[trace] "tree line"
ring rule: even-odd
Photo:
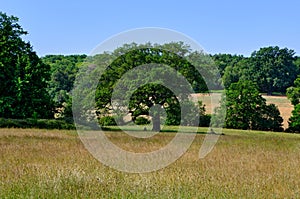
[[[225,87],[226,96],[212,118],[217,125],[218,121],[218,116],[225,108],[227,113],[225,121],[225,127],[230,128],[282,131],[282,119],[277,107],[272,104],[268,106],[260,93],[265,93],[269,95],[276,93],[286,94],[295,107],[289,122],[289,131],[300,132],[300,101],[300,81],[299,77],[300,57],[296,57],[293,50],[276,46],[265,47],[253,52],[249,57],[238,55],[224,54],[208,55],[202,52],[192,51],[189,46],[181,42],[174,42],[160,46],[156,44],[127,44],[116,49],[112,52],[107,52],[91,57],[84,55],[49,55],[42,57],[38,57],[30,43],[23,40],[22,36],[27,34],[18,23],[18,17],[8,16],[4,13],[0,13],[0,43],[1,47],[0,54],[0,118],[11,118],[15,119],[36,118],[50,119],[57,118],[73,123],[72,110],[72,91],[76,76],[88,70],[93,64],[104,63],[110,63],[108,69],[99,80],[95,98],[97,103],[97,112],[100,123],[104,124],[109,120],[110,124],[114,122],[109,113],[111,105],[109,100],[116,81],[128,70],[143,64],[157,63],[171,66],[187,78],[194,92],[204,93],[209,91],[208,87],[217,90]],[[134,122],[143,124],[150,122],[148,117],[140,117],[151,113],[154,125],[154,130],[159,130],[161,114],[160,109],[151,109],[153,105],[158,105],[166,111],[166,124],[178,125],[182,119],[180,115],[180,109],[178,101],[169,90],[157,84],[148,84],[133,94],[129,106],[129,111]],[[205,113],[205,106],[200,102],[196,104],[184,104],[188,109],[199,111],[200,121],[195,122],[201,125],[208,125],[210,116]],[[206,74],[206,80],[196,71],[201,71]],[[186,120],[185,125],[192,125],[191,120]],[[181,95],[182,100],[189,96]],[[193,106],[199,107],[194,110]],[[161,72],[157,69],[157,73]]]

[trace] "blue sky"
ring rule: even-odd
[[[267,0],[254,0],[250,1],[234,0],[218,1],[214,0],[176,1],[167,0],[137,1],[132,0],[124,1],[107,0],[103,1],[97,0],[76,1],[60,0],[45,1],[23,0],[0,0],[0,11],[19,17],[21,26],[30,33],[24,39],[30,41],[38,55],[43,56],[49,54],[88,54],[96,46],[111,36],[130,29],[146,27],[159,27],[171,29],[184,33],[195,40],[209,53],[225,53],[249,55],[261,47],[277,45],[295,50],[297,55],[300,55],[300,0],[273,1]]]

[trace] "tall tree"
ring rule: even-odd
[[[18,23],[18,18],[13,16],[8,16],[4,13],[0,13],[0,43],[1,47],[0,54],[0,117],[11,118],[28,118],[33,116],[41,118],[49,118],[53,117],[51,100],[47,91],[47,82],[50,77],[50,67],[42,62],[33,50],[29,42],[22,41],[22,36],[27,34]]]
[[[97,105],[100,111],[104,109],[111,109],[111,98],[117,82],[126,72],[138,66],[146,65],[142,72],[134,73],[134,77],[127,79],[127,82],[122,84],[124,91],[130,88],[132,82],[140,81],[139,83],[144,86],[141,87],[135,92],[130,96],[129,111],[134,121],[139,115],[149,115],[150,108],[154,106],[164,108],[169,117],[176,115],[177,120],[175,119],[176,122],[180,121],[180,112],[177,112],[179,104],[178,98],[182,100],[188,99],[186,88],[179,82],[175,82],[170,78],[168,76],[172,77],[173,71],[167,68],[162,69],[158,66],[165,64],[179,72],[191,83],[195,82],[198,83],[194,85],[205,84],[203,79],[195,67],[185,59],[179,56],[178,54],[157,48],[146,48],[134,49],[120,56],[112,62],[100,79],[96,93],[96,99]],[[153,112],[152,118],[154,131],[160,131],[160,108]],[[162,82],[161,78],[156,77],[166,77],[167,84],[172,85],[180,90],[181,88],[181,96],[175,96],[173,92],[164,86],[161,86],[166,82]],[[153,70],[145,76],[146,71],[153,66],[154,66]],[[153,81],[153,83],[144,85],[144,82],[148,82],[148,80]],[[207,87],[202,87],[203,91],[207,91]],[[127,93],[125,92],[119,95],[123,95]],[[159,65],[151,65],[154,63]],[[127,87],[123,85],[128,85]]]
[[[255,82],[257,82],[261,92],[265,92],[270,95],[274,92],[280,92],[285,93],[287,88],[293,85],[293,83],[296,78],[298,73],[299,73],[299,69],[295,66],[294,62],[295,58],[294,56],[295,52],[292,50],[285,48],[281,49],[277,46],[273,47],[266,47],[252,53],[251,58],[251,65],[252,63],[251,71],[256,72],[256,77]]]

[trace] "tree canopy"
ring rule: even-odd
[[[48,83],[48,91],[50,96],[54,103],[54,108],[57,118],[61,118],[71,122],[73,117],[71,108],[72,106],[72,100],[71,93],[75,79],[81,65],[85,60],[87,56],[85,55],[71,55],[67,56],[59,55],[46,55],[48,56],[42,57],[42,61],[46,64],[50,66],[51,76],[50,80]]]
[[[148,115],[152,107],[157,105],[166,110],[169,125],[170,124],[177,124],[184,119],[180,117],[180,108],[178,98],[182,100],[184,99],[188,100],[187,89],[184,85],[171,79],[174,72],[170,69],[162,68],[159,67],[163,65],[167,65],[185,77],[192,86],[193,91],[199,91],[206,92],[208,89],[201,75],[197,70],[186,58],[179,56],[188,52],[183,48],[178,43],[168,44],[169,49],[171,47],[175,48],[177,53],[163,50],[157,46],[153,47],[139,48],[130,50],[124,54],[119,55],[108,67],[104,74],[100,78],[96,93],[96,101],[99,109],[99,113],[108,112],[112,106],[111,104],[112,94],[115,88],[117,81],[127,72],[138,66],[146,65],[141,72],[134,73],[132,77],[128,78],[127,81],[122,84],[124,90],[129,89],[133,84],[130,82],[134,82],[144,86],[138,88],[138,91],[129,94],[133,94],[130,98],[129,109],[133,122],[139,115]],[[153,130],[158,131],[160,130],[160,116],[159,109],[152,113]],[[175,96],[173,92],[166,87],[161,85],[164,83],[176,87],[180,92],[180,96]],[[151,66],[155,66],[152,71],[146,77],[144,74]],[[161,82],[161,77],[166,77],[165,82]],[[119,48],[113,53],[120,52]],[[146,83],[149,79],[153,83]],[[153,63],[158,65],[153,65]]]
[[[296,57],[294,56],[295,52],[292,50],[285,48],[281,49],[277,46],[272,46],[268,47],[265,47],[253,52],[251,57],[242,59],[237,62],[232,63],[226,67],[223,77],[225,87],[228,88],[230,84],[236,82],[240,80],[247,80],[255,82],[258,86],[261,93],[266,93],[270,96],[274,92],[278,92],[285,93],[287,88],[293,85],[293,83],[299,73],[299,68],[296,64]]]
[[[237,63],[243,59],[245,58],[241,55],[222,54],[221,54],[216,54],[212,56],[212,58],[217,66],[220,72],[221,76],[223,76],[227,67],[231,67],[236,65]]]

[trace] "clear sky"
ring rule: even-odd
[[[89,0],[83,1],[53,0],[49,1],[29,0],[0,0],[0,11],[19,17],[21,26],[30,33],[24,39],[30,41],[38,55],[43,56],[49,54],[89,54],[93,48],[111,36],[130,29],[146,27],[159,27],[172,29],[184,33],[198,42],[209,53],[225,53],[249,55],[261,47],[277,45],[295,50],[297,55],[300,55],[300,0],[286,0],[282,1],[270,0],[253,0],[249,1],[237,0],[205,0],[183,1],[165,0],[139,1],[129,0],[125,1],[107,0]]]

